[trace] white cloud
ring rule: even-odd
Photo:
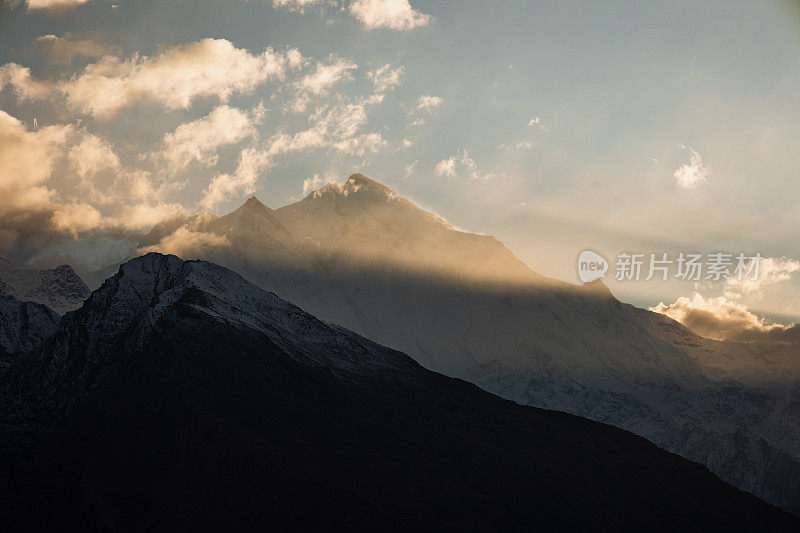
[[[496,173],[489,173],[483,174],[479,171],[478,166],[469,154],[468,150],[464,149],[460,156],[453,156],[447,159],[439,161],[435,167],[434,172],[437,176],[453,178],[457,177],[460,171],[464,171],[472,180],[487,180],[496,177]]]
[[[760,299],[764,296],[763,292],[766,287],[778,283],[790,280],[800,271],[800,261],[788,258],[763,257],[758,263],[758,276],[754,280],[752,275],[747,275],[747,267],[741,281],[737,276],[728,278],[725,283],[724,294],[727,298],[739,299],[745,297]],[[748,267],[754,266],[748,263]]]
[[[431,17],[416,10],[411,6],[408,0],[356,0],[350,4],[349,11],[366,29],[386,28],[399,31],[412,29],[429,24]]]
[[[317,190],[330,183],[337,183],[337,177],[332,174],[315,174],[312,178],[305,179],[303,185],[303,196],[306,196],[310,193]]]
[[[415,160],[405,168],[405,172],[402,178],[404,180],[411,176],[413,174],[418,163],[418,160]]]
[[[529,150],[534,147],[534,143],[524,140],[516,143],[510,144],[502,144],[498,146],[498,149],[505,152],[510,153]]]
[[[393,89],[400,84],[400,80],[404,72],[404,67],[392,68],[391,64],[386,63],[383,67],[367,72],[367,78],[373,82],[376,93],[383,93]]]
[[[286,9],[293,12],[305,12],[306,9],[313,7],[325,5],[332,3],[328,0],[273,0],[273,6],[277,9]]]
[[[764,319],[756,316],[744,306],[722,296],[706,299],[696,291],[691,298],[679,297],[675,303],[667,305],[662,302],[649,310],[666,315],[683,324],[696,333],[705,337],[720,340],[736,340],[748,342],[758,341],[763,342],[797,342],[800,338],[800,326],[786,326],[778,324],[766,324]]]
[[[218,175],[214,178],[204,192],[201,204],[205,209],[213,209],[216,205],[237,194],[252,194],[255,190],[255,185],[261,173],[272,165],[272,157],[269,151],[260,150],[258,146],[249,146],[242,150],[236,171],[232,174],[227,173]]]
[[[682,164],[674,173],[674,177],[682,188],[691,188],[705,182],[710,175],[710,169],[704,165],[700,154],[690,147],[681,144],[678,148],[690,151],[690,162]]]
[[[231,174],[222,174],[215,177],[206,189],[200,205],[207,209],[211,209],[232,196],[254,192],[256,183],[261,174],[274,166],[277,156],[314,149],[328,149],[352,155],[361,155],[385,147],[387,143],[379,133],[361,131],[367,122],[367,99],[359,101],[341,101],[334,105],[320,107],[310,116],[310,127],[293,134],[282,132],[277,133],[264,142],[249,146],[242,151],[237,169]]]
[[[456,177],[456,167],[458,163],[454,156],[444,160],[439,161],[435,166],[434,171],[435,175],[443,177],[448,177],[452,178]]]
[[[172,174],[185,170],[193,161],[206,168],[217,164],[219,148],[240,142],[245,139],[256,135],[255,126],[264,114],[263,106],[259,106],[249,113],[226,105],[217,106],[209,115],[194,121],[182,124],[173,131],[163,137],[161,150],[147,155],[149,159],[164,165],[167,172]]]
[[[417,101],[417,109],[429,112],[438,107],[442,105],[444,101],[441,97],[435,96],[420,96]]]
[[[69,33],[65,33],[61,38],[51,34],[38,37],[34,42],[34,47],[46,56],[50,63],[60,65],[68,65],[77,57],[97,58],[110,53],[113,48],[94,37],[86,37],[82,38],[74,37]]]
[[[0,67],[0,82],[11,84],[20,95],[27,98],[44,97],[51,93],[63,94],[72,109],[101,118],[108,118],[120,110],[141,102],[152,102],[171,110],[189,108],[195,99],[201,97],[215,97],[224,103],[234,94],[250,93],[258,86],[271,79],[283,79],[287,68],[299,65],[303,59],[295,49],[284,53],[268,49],[260,54],[252,54],[246,50],[237,48],[227,40],[210,38],[185,45],[168,48],[152,58],[135,54],[127,61],[109,55],[89,65],[79,74],[53,84],[32,80],[29,71],[13,63]]]
[[[536,116],[535,116],[531,118],[527,124],[530,127],[532,127],[540,124],[540,117]]]
[[[344,80],[351,79],[350,71],[358,68],[356,64],[348,60],[331,56],[329,64],[317,63],[315,70],[311,73],[306,75],[294,83],[294,87],[297,94],[296,98],[291,107],[294,111],[299,112],[304,111],[309,103],[312,96],[322,96],[326,95],[331,87]]]

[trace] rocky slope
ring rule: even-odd
[[[47,338],[55,332],[60,318],[57,314],[43,305],[30,302],[21,302],[9,293],[9,289],[0,282],[0,375],[2,375],[14,359],[41,346]]]
[[[0,258],[0,280],[5,284],[7,293],[22,301],[42,304],[62,315],[67,312],[77,309],[88,296],[90,292],[88,288],[75,271],[68,265],[62,265],[53,269],[37,270],[31,270],[19,269],[7,260]]]
[[[355,174],[343,185],[329,185],[294,204],[273,211],[253,198],[233,213],[222,217],[206,215],[177,218],[156,227],[143,243],[146,248],[212,259],[237,270],[251,280],[319,316],[408,354],[428,368],[473,381],[488,390],[521,403],[571,412],[636,432],[667,449],[704,464],[728,482],[800,514],[800,419],[796,408],[800,363],[797,346],[739,344],[705,340],[671,319],[618,302],[601,282],[581,287],[545,278],[531,271],[495,238],[460,232],[376,182]]]
[[[38,352],[17,361],[0,384],[0,508],[6,526],[30,529],[134,530],[243,529],[371,528],[476,530],[523,528],[596,529],[797,529],[798,520],[722,482],[701,467],[622,430],[566,414],[526,407],[501,399],[467,383],[430,372],[405,355],[320,320],[216,265],[151,254],[128,262],[75,312],[67,315],[50,341]]]

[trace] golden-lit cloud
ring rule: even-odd
[[[250,112],[224,105],[215,108],[206,116],[196,120],[182,124],[163,138],[160,149],[145,155],[168,174],[174,174],[185,169],[193,162],[204,168],[218,164],[218,148],[240,142],[256,135],[255,125],[263,118],[265,111],[263,106],[258,106]]]
[[[33,78],[30,69],[22,66],[16,63],[8,63],[0,67],[0,90],[6,86],[10,87],[21,100],[41,99],[50,96],[54,89],[54,85],[46,81],[37,80]]]
[[[769,324],[751,312],[744,306],[728,299],[723,296],[707,299],[695,291],[691,298],[681,297],[671,304],[660,303],[649,310],[666,315],[683,324],[696,333],[704,337],[720,340],[734,340],[748,342],[776,342],[791,343],[800,342],[800,325],[787,326],[778,324]]]
[[[47,185],[56,159],[60,157],[74,130],[71,126],[59,125],[42,128],[37,131],[29,131],[21,121],[5,112],[0,110],[0,193],[3,199],[0,203],[0,215],[7,216],[15,212],[32,209],[43,209],[50,205],[54,193]]]
[[[156,244],[139,249],[137,253],[142,254],[153,252],[170,253],[188,258],[202,258],[213,257],[219,254],[227,252],[231,247],[231,243],[225,235],[220,235],[209,232],[199,231],[183,226],[166,236]]]
[[[39,81],[32,78],[28,69],[12,63],[0,67],[0,83],[11,86],[22,98],[42,98],[62,95],[73,110],[99,118],[109,118],[120,110],[142,102],[149,102],[171,110],[188,109],[197,97],[215,97],[224,103],[233,95],[251,93],[255,88],[269,80],[282,80],[288,68],[298,66],[303,62],[300,53],[295,50],[278,52],[270,48],[259,54],[252,54],[244,49],[237,48],[228,40],[207,38],[193,43],[167,48],[155,56],[149,57],[136,54],[125,60],[112,56],[105,56],[97,62],[90,64],[79,74],[56,82]]]
[[[110,142],[73,125],[59,124],[33,130],[6,112],[0,110],[0,197],[0,253],[15,255],[24,262],[33,254],[42,254],[47,248],[82,235],[102,233],[121,236],[131,231],[141,231],[180,209],[177,205],[165,203],[148,172],[124,168]]]
[[[51,34],[38,37],[33,44],[33,48],[43,54],[51,64],[62,65],[70,65],[77,57],[98,58],[113,52],[115,48],[100,40],[96,35],[89,35],[81,37],[66,33],[60,37]]]
[[[27,0],[28,9],[33,10],[59,10],[73,8],[87,3],[91,0]]]
[[[233,173],[224,173],[215,177],[205,190],[201,205],[205,209],[213,209],[220,203],[233,196],[253,193],[257,181],[261,174],[273,166],[277,157],[282,155],[316,149],[325,149],[353,155],[362,155],[367,152],[374,152],[386,146],[387,142],[380,133],[362,131],[367,123],[367,106],[373,102],[369,99],[357,99],[353,101],[340,101],[333,105],[320,107],[309,117],[310,127],[293,134],[283,132],[277,133],[265,141],[249,146],[242,150],[237,168]]]

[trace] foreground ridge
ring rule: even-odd
[[[702,528],[768,527],[776,530],[796,528],[797,520],[724,483],[703,468],[622,430],[562,413],[521,406],[499,398],[462,381],[428,371],[403,354],[318,319],[216,264],[150,253],[125,264],[74,313],[67,315],[45,347],[15,363],[2,382],[4,434],[0,435],[0,507],[10,523],[24,519],[29,526],[68,523],[87,529],[185,529],[189,527],[254,528],[268,523],[286,528],[327,527],[367,528],[392,523],[404,528],[492,529],[513,527]]]

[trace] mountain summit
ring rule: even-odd
[[[327,185],[293,204],[243,217],[235,213],[220,217],[205,215],[175,220],[155,228],[145,243],[147,250],[175,252],[216,261],[321,318],[343,326],[381,344],[405,352],[427,368],[471,381],[487,390],[523,404],[565,411],[630,430],[686,458],[704,463],[726,481],[800,514],[800,450],[800,360],[794,350],[704,339],[668,317],[618,302],[602,282],[578,286],[544,277],[532,271],[495,238],[460,231],[384,186],[358,174],[339,184]]]

